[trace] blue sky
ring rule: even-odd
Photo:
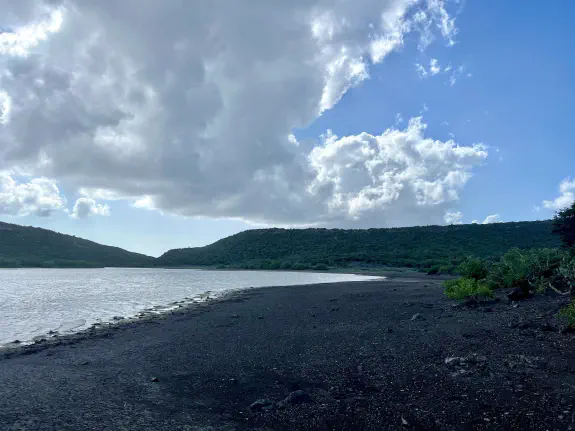
[[[572,141],[571,122],[574,112],[572,97],[574,93],[575,59],[570,54],[575,40],[571,26],[575,3],[527,1],[521,2],[477,1],[445,2],[445,9],[455,21],[457,32],[446,38],[436,33],[434,42],[421,51],[419,33],[407,32],[400,47],[390,51],[380,63],[367,62],[369,76],[342,93],[341,100],[315,118],[305,113],[297,120],[304,99],[313,100],[311,86],[279,76],[275,88],[297,82],[297,86],[289,87],[290,100],[283,94],[270,94],[269,106],[259,102],[261,123],[275,125],[275,117],[265,115],[283,108],[293,117],[292,130],[302,154],[311,154],[315,147],[323,146],[320,136],[330,130],[339,137],[353,137],[365,133],[376,137],[388,130],[405,130],[411,118],[420,117],[426,126],[425,137],[440,142],[454,141],[461,146],[484,145],[488,156],[469,167],[470,179],[458,189],[457,198],[434,203],[432,209],[422,209],[416,224],[443,222],[442,213],[460,213],[456,221],[467,223],[494,215],[505,221],[548,219],[558,207],[553,201],[562,195],[568,203],[575,185],[559,189],[561,183],[574,176],[575,145]],[[0,188],[0,221],[43,227],[156,256],[171,248],[204,245],[234,233],[259,226],[291,225],[290,220],[264,211],[271,206],[281,207],[281,192],[259,206],[258,193],[251,194],[245,209],[239,210],[228,203],[236,200],[226,194],[226,204],[213,200],[213,206],[234,209],[211,211],[209,199],[200,206],[201,192],[189,192],[195,183],[191,182],[175,200],[168,188],[154,196],[154,204],[135,204],[138,200],[155,192],[164,178],[176,181],[167,173],[152,184],[133,181],[102,186],[104,180],[79,179],[79,173],[65,170],[63,162],[50,172],[36,166],[22,177],[11,172],[11,178],[22,183],[36,177],[51,178],[65,202],[56,204],[59,210],[40,217],[37,211],[2,210],[2,192]],[[358,220],[351,209],[349,220],[318,211],[293,220],[293,225],[325,224],[346,226]],[[100,205],[107,205],[106,215],[87,209],[84,216],[71,217],[75,201],[83,196]],[[412,211],[408,205],[396,209],[391,202],[371,210],[363,226],[375,217],[384,219],[386,215]],[[236,164],[255,165],[261,156],[250,147],[248,152],[235,154]],[[97,187],[117,191],[123,198],[103,199],[81,190]],[[266,156],[272,145],[260,136],[272,136],[275,130],[271,127],[254,138]],[[247,127],[253,127],[250,112],[233,111]],[[64,10],[61,34],[67,32],[67,20],[75,19]],[[429,67],[433,58],[440,71],[433,75]],[[252,137],[240,131],[238,140],[251,141]],[[439,208],[442,214],[425,219],[425,215]],[[20,159],[13,166],[31,166],[28,160]],[[4,156],[4,171],[11,168],[7,152]],[[273,150],[268,157],[278,159],[284,155]],[[18,103],[15,91],[10,94],[13,105]],[[220,183],[216,174],[208,185]],[[423,77],[417,65],[421,65],[428,75]],[[55,44],[46,55],[55,55]],[[277,129],[285,130],[286,125],[277,123]],[[238,77],[236,82],[251,88]],[[285,214],[293,214],[287,204]],[[93,157],[85,163],[98,163]],[[236,165],[225,165],[235,172]],[[210,107],[202,98],[202,107]],[[41,19],[31,15],[28,20]],[[455,43],[449,47],[450,36]],[[284,59],[290,65],[287,53]]]

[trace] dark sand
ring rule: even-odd
[[[504,302],[472,309],[456,308],[443,296],[439,278],[400,275],[387,281],[379,281],[255,289],[204,305],[154,319],[69,338],[58,345],[38,345],[0,354],[0,430],[269,430],[326,429],[348,430],[417,429],[472,429],[565,430],[575,428],[575,340],[572,334],[562,334],[554,315],[567,299],[546,297],[520,303],[516,308]],[[278,402],[297,389],[305,392],[295,404],[252,410],[249,406],[259,398]]]

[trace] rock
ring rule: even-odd
[[[117,321],[124,320],[124,317],[120,316],[114,316],[112,319],[112,320]]]
[[[298,390],[291,392],[285,399],[281,401],[281,404],[286,405],[292,405],[301,403],[305,403],[311,401],[311,396],[310,398],[309,394],[302,390]]]
[[[21,341],[17,339],[13,341],[12,344],[20,344],[21,342]]]
[[[387,333],[392,333],[393,332],[393,328],[389,327],[387,329]]]
[[[263,315],[259,315],[261,316],[257,316],[259,317],[257,318],[261,320],[265,318],[264,317]]]
[[[557,328],[549,322],[544,322],[541,326],[541,330],[547,332],[553,332],[557,330]]]
[[[511,292],[507,294],[507,297],[509,301],[518,301],[526,299],[531,298],[532,294],[519,287],[515,287]]]
[[[561,333],[564,334],[568,334],[575,333],[575,326],[568,325],[561,329]]]
[[[159,382],[159,378],[155,377],[154,377],[150,380],[153,382]]]
[[[234,315],[230,315],[232,316],[230,317],[235,319],[241,317],[237,314],[233,314]]]
[[[424,316],[420,313],[417,313],[413,315],[410,320],[414,321],[417,320],[425,320]]]
[[[492,312],[495,310],[491,307],[485,307],[487,308],[483,308],[482,311],[485,312]]]
[[[478,305],[479,303],[479,302],[475,297],[469,296],[465,298],[462,304],[464,306],[470,307],[474,307]]]
[[[250,409],[254,411],[269,410],[275,407],[275,402],[269,399],[259,399],[250,405]]]
[[[449,357],[444,360],[444,363],[449,366],[453,366],[461,364],[460,363],[460,357]]]
[[[517,328],[522,329],[527,329],[531,327],[531,322],[530,322],[526,320],[522,320],[518,322]]]

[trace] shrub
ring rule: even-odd
[[[285,261],[281,263],[280,268],[281,269],[287,270],[292,269],[293,266],[291,262],[287,261]]]
[[[457,268],[453,265],[451,264],[449,265],[444,265],[440,266],[439,270],[439,274],[454,274],[456,269]]]
[[[575,245],[575,202],[571,206],[560,211],[556,214],[553,220],[553,232],[559,235],[564,246],[568,248],[573,248]]]
[[[440,270],[441,266],[439,265],[433,265],[433,266],[427,269],[427,274],[430,275],[436,275],[440,273]]]
[[[550,278],[560,266],[565,253],[555,249],[541,249],[521,250],[515,248],[506,253],[497,264],[492,265],[487,276],[487,283],[491,288],[512,287],[519,287],[528,292],[535,290],[536,285],[540,285],[540,278]]]
[[[456,280],[449,280],[444,283],[445,291],[446,296],[452,299],[461,300],[469,298],[477,300],[481,297],[493,297],[493,292],[485,283],[472,278],[461,278]]]
[[[292,267],[293,270],[306,270],[310,269],[310,266],[308,264],[300,263],[295,263]]]
[[[565,256],[556,272],[561,278],[564,284],[566,284],[572,293],[575,289],[575,257],[569,256]]]
[[[457,267],[456,272],[465,278],[472,278],[476,280],[481,280],[487,277],[489,268],[487,262],[477,258],[469,257]]]
[[[568,321],[567,322],[570,327],[575,326],[575,302],[572,302],[572,303],[565,307],[561,309],[559,313],[558,314],[559,317],[563,318]]]
[[[313,268],[314,270],[323,271],[328,270],[328,267],[324,264],[319,263],[321,264],[316,264]]]

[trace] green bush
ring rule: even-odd
[[[556,214],[553,220],[553,232],[559,235],[565,248],[571,248],[575,247],[575,202],[569,207],[564,209]]]
[[[314,270],[323,271],[330,269],[324,264],[319,263],[321,264],[316,264],[313,268]]]
[[[541,284],[541,278],[548,278],[553,276],[560,266],[565,254],[561,250],[555,249],[541,249],[521,250],[515,248],[506,253],[499,262],[491,266],[487,278],[488,285],[492,288],[521,287],[525,292],[535,290],[537,286]]]
[[[486,278],[488,274],[489,268],[487,262],[477,258],[469,257],[457,267],[456,272],[460,275],[465,278],[472,278],[476,280],[481,280]]]
[[[572,302],[572,303],[565,307],[561,309],[559,313],[558,312],[559,317],[563,318],[568,321],[567,322],[569,326],[575,326],[575,302]]]
[[[575,287],[575,257],[569,256],[565,256],[558,269],[558,273],[568,282],[571,287]]]
[[[306,270],[310,269],[310,266],[308,264],[300,263],[295,263],[292,267],[293,270]]]
[[[449,299],[463,300],[468,298],[477,299],[481,297],[493,297],[493,292],[485,283],[472,278],[461,278],[456,280],[450,280],[443,283],[445,288],[444,292]]]
[[[439,265],[433,265],[433,266],[427,269],[427,274],[430,275],[436,275],[440,273],[440,270],[441,266]]]

